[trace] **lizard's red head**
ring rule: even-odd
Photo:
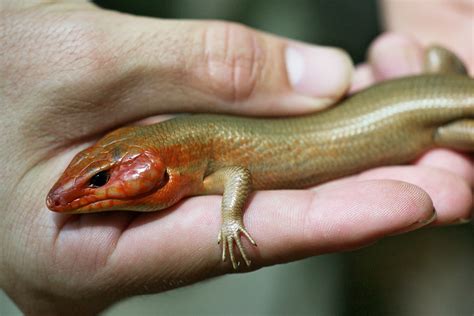
[[[119,139],[106,137],[97,144],[77,154],[60,178],[50,191],[46,201],[48,208],[55,212],[68,213],[83,213],[119,209],[126,210],[133,209],[134,202],[151,194],[166,185],[169,179],[165,166],[155,152],[144,147],[136,145],[129,145]]]

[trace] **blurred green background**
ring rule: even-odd
[[[225,276],[183,288],[159,294],[130,298],[115,305],[102,314],[110,316],[129,315],[348,315],[474,315],[474,232],[472,224],[423,230],[405,235],[387,238],[372,246],[351,253],[319,256],[293,263],[266,268],[252,273]],[[377,10],[376,1],[334,0],[273,0],[196,0],[153,1],[101,0],[95,2],[103,7],[135,14],[166,18],[219,19],[241,22],[254,28],[308,42],[341,47],[349,52],[355,62],[362,62],[369,44],[381,31]],[[0,295],[0,315],[20,315],[6,298]]]

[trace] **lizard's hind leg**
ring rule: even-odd
[[[437,145],[454,149],[467,151],[474,152],[474,119],[462,119],[448,124],[440,127],[436,130],[435,137],[435,141]]]

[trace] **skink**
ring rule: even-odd
[[[243,223],[242,215],[249,193],[253,190],[291,188],[303,188],[378,166],[408,163],[435,146],[463,150],[474,151],[474,80],[468,77],[462,64],[452,53],[442,48],[434,47],[427,51],[425,74],[383,82],[350,97],[331,109],[315,114],[300,117],[267,119],[205,114],[188,115],[157,124],[146,126],[125,127],[108,134],[91,147],[77,154],[47,196],[47,206],[53,211],[64,213],[85,213],[115,210],[154,211],[167,208],[187,196],[210,194],[222,194],[222,224],[217,240],[222,243],[222,258],[225,262],[228,251],[233,268],[237,268],[237,260],[234,255],[235,245],[246,264],[251,265],[241,242],[241,234],[255,244]]]

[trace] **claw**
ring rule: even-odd
[[[234,243],[235,243],[246,265],[249,266],[251,265],[251,261],[248,257],[243,246],[240,233],[247,237],[247,238],[252,244],[256,246],[256,243],[244,227],[242,223],[234,222],[229,223],[224,222],[218,236],[218,241],[219,245],[222,241],[222,261],[226,261],[227,255],[227,250],[229,251],[229,255],[232,265],[235,270],[240,266],[240,262],[237,261],[234,254]]]
[[[234,237],[235,241],[240,252],[242,257],[244,260],[247,266],[250,266],[251,262],[247,257],[247,256],[243,248],[243,246],[241,242],[240,237],[238,234],[235,234]]]
[[[228,237],[227,244],[228,244],[230,259],[234,270],[238,269],[237,268],[237,263],[234,256],[233,245],[233,239],[232,237]]]
[[[225,262],[226,260],[226,254],[227,246],[225,242],[224,243],[222,246],[223,247],[222,254],[222,261]]]
[[[254,240],[243,226],[242,228],[241,226],[240,230],[247,238],[254,246],[257,246],[256,242]]]

